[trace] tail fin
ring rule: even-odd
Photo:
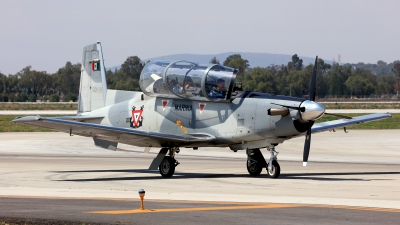
[[[80,86],[79,93],[78,114],[85,112],[89,112],[103,107],[105,106],[106,95],[107,91],[107,87],[104,62],[102,52],[101,43],[97,42],[96,44],[89,45],[83,48],[82,64]]]

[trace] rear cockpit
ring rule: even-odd
[[[235,69],[215,64],[204,64],[185,61],[155,61],[147,64],[142,71],[140,79],[140,88],[146,95],[156,97],[174,98],[207,101],[225,102],[230,100],[234,86],[237,70]]]

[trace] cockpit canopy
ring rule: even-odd
[[[204,64],[185,61],[155,61],[147,64],[142,71],[140,79],[140,88],[148,96],[185,99],[208,101],[227,101],[231,98],[231,94],[234,86],[237,70],[235,69],[215,64]]]

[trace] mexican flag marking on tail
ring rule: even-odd
[[[92,62],[92,70],[95,71],[99,71],[100,69],[100,62]]]

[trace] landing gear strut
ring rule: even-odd
[[[164,157],[159,165],[159,170],[160,174],[164,177],[170,177],[174,174],[176,166],[180,164],[179,163],[175,158],[174,159],[175,153],[179,153],[179,148],[170,148],[169,151],[168,156],[166,156]]]
[[[258,176],[261,172],[263,168],[266,168],[269,176],[272,178],[278,178],[280,174],[280,167],[278,161],[277,163],[277,158],[278,152],[275,151],[275,146],[273,146],[267,149],[271,152],[271,156],[268,162],[269,163],[267,163],[262,154],[260,150],[261,149],[247,149],[246,152],[248,157],[247,158],[247,169],[250,175],[253,176]]]
[[[271,156],[268,163],[267,169],[268,175],[272,178],[278,178],[280,174],[280,166],[278,162],[277,163],[277,158],[278,152],[275,151],[275,146],[272,147],[268,149],[270,151],[271,155]]]

